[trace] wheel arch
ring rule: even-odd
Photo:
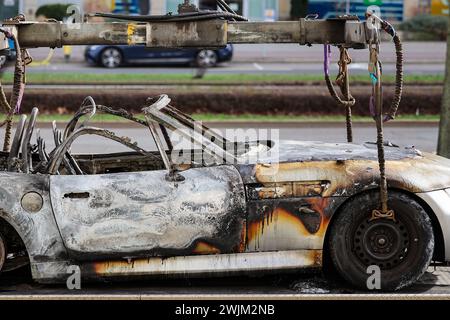
[[[396,191],[404,194],[412,198],[423,208],[430,218],[432,225],[435,242],[435,246],[433,256],[433,261],[445,261],[445,243],[442,229],[439,221],[436,215],[429,205],[422,199],[412,192],[403,189],[395,188],[389,188],[389,191]],[[323,248],[323,269],[336,275],[329,251],[329,236],[337,216],[341,214],[343,206],[353,199],[364,194],[378,190],[379,189],[373,188],[371,189],[362,191],[354,194],[337,207],[332,216],[329,223],[325,234]]]
[[[24,250],[29,258],[29,251],[24,241],[22,236],[18,230],[20,229],[12,222],[3,215],[4,211],[0,209],[0,232],[6,241],[7,253],[12,247],[14,251],[20,251]]]

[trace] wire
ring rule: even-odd
[[[100,13],[96,13],[92,16],[99,17],[115,19],[131,21],[142,22],[191,22],[205,20],[223,19],[231,21],[249,21],[245,17],[232,13],[228,12],[212,11],[202,11],[200,12],[179,14],[175,15],[170,14],[164,15],[151,15],[153,16],[143,15],[131,16],[118,14]]]

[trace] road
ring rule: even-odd
[[[234,54],[233,61],[246,63],[253,62],[298,63],[323,62],[323,46],[317,45],[310,47],[293,44],[262,44],[254,45],[240,44],[234,46]],[[426,63],[435,64],[444,64],[446,55],[446,42],[404,42],[403,47],[405,62],[410,63],[422,64]],[[380,59],[385,62],[395,63],[394,47],[392,43],[388,42],[382,42],[380,48]],[[351,50],[350,52],[352,57],[355,62],[359,62],[366,61],[368,57],[368,50]],[[85,46],[74,46],[71,61],[78,62],[84,61],[83,55]],[[43,48],[31,49],[30,52],[36,60],[42,60],[48,55],[48,49]],[[64,62],[64,57],[62,49],[56,49],[52,60],[56,62]],[[334,61],[338,56],[338,49],[332,51]]]
[[[272,123],[249,124],[241,123],[212,123],[211,127],[217,130],[230,139],[244,140],[246,133],[260,139],[264,139],[266,135],[284,140],[322,141],[333,142],[345,142],[346,136],[345,123],[286,123],[282,124]],[[385,134],[386,139],[395,144],[405,147],[414,146],[419,149],[428,152],[435,152],[438,138],[438,123],[432,123],[412,124],[408,123],[395,122],[386,125]],[[110,129],[120,136],[128,136],[140,146],[149,150],[155,150],[147,129],[141,127],[103,123],[96,125]],[[99,137],[89,137],[85,136],[78,139],[73,146],[73,152],[84,153],[98,153],[98,145],[102,146],[101,151],[107,153],[121,151],[126,151],[122,146]],[[356,123],[354,130],[355,143],[374,142],[376,138],[376,130],[373,123]],[[38,125],[42,137],[46,140],[48,151],[53,147],[53,138],[49,123]],[[58,123],[59,129],[64,129],[65,123]],[[0,137],[4,133],[0,131]]]
[[[143,280],[123,283],[81,283],[81,290],[70,291],[63,285],[43,285],[34,283],[26,268],[3,275],[0,279],[0,299],[22,298],[53,299],[65,298],[78,299],[94,298],[113,299],[121,298],[134,300],[143,299],[207,300],[216,299],[279,299],[323,299],[340,297],[344,299],[361,297],[377,299],[381,298],[390,299],[409,297],[424,298],[437,298],[450,297],[450,267],[430,267],[423,277],[411,287],[398,292],[393,295],[385,295],[381,292],[375,291],[366,292],[353,289],[341,281],[327,279],[319,273],[306,272],[300,272],[296,274],[258,277],[219,278],[201,279],[178,279]]]
[[[279,45],[236,45],[234,58],[232,63],[223,64],[219,67],[207,71],[212,74],[284,74],[323,74],[323,47],[318,45],[309,48],[293,44],[281,44]],[[42,65],[28,68],[28,72],[59,72],[100,73],[105,74],[114,73],[151,73],[155,74],[170,73],[194,73],[194,68],[168,66],[160,67],[139,66],[120,68],[112,70],[89,66],[84,62],[83,55],[84,47],[75,47],[70,63],[64,63],[62,49],[57,49],[50,65]],[[406,42],[404,48],[405,74],[443,74],[445,70],[444,66],[446,47],[444,42]],[[367,50],[351,50],[351,55],[354,63],[350,66],[352,74],[367,74],[367,68],[368,54]],[[392,74],[395,70],[395,56],[392,43],[383,42],[380,57],[384,64],[384,74]],[[48,49],[32,49],[31,53],[36,61],[44,60],[48,53]],[[338,52],[336,48],[333,52],[333,61],[337,62]],[[337,64],[333,63],[331,69],[334,74],[337,70]]]

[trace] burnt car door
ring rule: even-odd
[[[242,182],[236,169],[232,165],[208,168],[194,168],[183,172],[183,181],[171,181],[167,179],[167,171],[163,170],[143,172],[68,176],[56,175],[50,177],[50,191],[52,204],[56,220],[66,247],[73,256],[89,259],[118,257],[161,256],[228,253],[235,252],[242,242],[245,208],[245,199]]]
[[[72,143],[81,135],[100,135],[121,143],[133,150],[144,158],[155,156],[139,147],[128,139],[119,138],[109,131],[91,127],[82,127],[72,132],[56,150],[49,165],[51,202],[58,227],[69,254],[79,259],[122,258],[206,254],[231,253],[242,250],[245,239],[245,194],[243,182],[237,169],[232,165],[207,166],[190,167],[183,171],[175,173],[168,156],[157,133],[155,123],[149,121],[149,127],[161,157],[155,160],[165,164],[152,170],[146,169],[127,172],[73,175],[57,175],[60,165],[80,160],[69,153]],[[115,162],[126,161],[119,156]]]

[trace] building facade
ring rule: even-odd
[[[279,20],[280,14],[280,3],[289,3],[291,0],[283,0],[281,1],[277,0],[229,0],[227,2],[233,10],[248,17],[252,20],[257,21],[272,21]],[[182,0],[150,0],[150,10],[152,14],[164,14],[170,12],[177,12],[178,5],[184,1]],[[215,0],[192,0],[191,2],[203,9],[215,9],[217,8]]]
[[[83,8],[85,12],[105,11],[112,12],[125,12],[147,14],[165,14],[169,12],[177,13],[178,5],[185,0],[0,0],[0,18],[10,17],[20,11],[32,18],[39,6],[52,3],[69,3],[77,5]],[[391,20],[401,21],[422,13],[441,14],[448,14],[448,0],[309,0],[309,13],[318,13],[322,19],[345,13],[347,6],[354,13],[362,15],[366,7],[372,4],[380,5],[383,15]],[[248,17],[253,21],[264,21],[289,20],[291,13],[291,0],[225,0],[238,13]],[[213,9],[217,8],[214,0],[190,0],[203,9]]]

